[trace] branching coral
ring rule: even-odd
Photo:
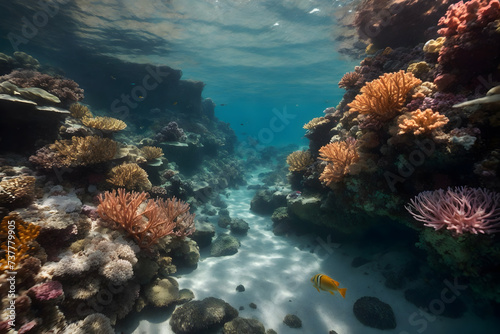
[[[360,76],[362,75],[357,72],[349,72],[345,74],[344,75],[339,82],[338,85],[340,88],[349,89],[355,88],[357,86],[358,82],[362,77]]]
[[[305,170],[309,165],[313,164],[314,160],[311,155],[308,151],[296,151],[294,152],[293,152],[289,155],[288,156],[286,161],[289,166],[289,170],[292,171],[299,172]]]
[[[99,136],[90,136],[86,137],[74,137],[70,140],[66,140],[56,141],[54,144],[50,145],[50,149],[57,152],[61,158],[63,165],[67,167],[71,166],[72,167],[90,165],[99,163],[113,159],[117,150],[117,143],[111,139],[98,137]]]
[[[377,79],[370,82],[361,88],[361,94],[357,95],[353,102],[349,103],[350,112],[357,112],[374,116],[382,120],[389,120],[398,114],[403,106],[411,89],[417,85],[421,84],[421,80],[417,79],[410,73],[406,73],[402,70],[394,73],[387,73],[381,76]]]
[[[0,225],[0,238],[2,239],[1,248],[5,253],[5,257],[0,258],[0,271],[8,270],[13,271],[17,269],[22,260],[26,259],[29,255],[28,252],[32,249],[31,244],[37,237],[41,227],[25,222],[17,217],[7,216],[2,221]]]
[[[352,138],[348,138],[346,141],[330,143],[320,148],[319,151],[320,155],[319,159],[333,163],[327,165],[324,170],[319,179],[324,182],[329,186],[334,182],[340,181],[349,171],[352,165],[359,161],[359,155],[357,149],[357,141]]]
[[[36,179],[32,176],[21,176],[17,177],[0,181],[0,206],[14,207],[18,207],[23,206],[30,204],[34,197],[35,185],[35,181]]]
[[[82,122],[85,126],[97,129],[99,130],[113,132],[122,130],[126,128],[126,123],[118,119],[110,117],[98,117],[90,118],[92,117],[83,117]]]
[[[164,200],[163,199],[149,200],[143,206],[143,202],[147,199],[147,194],[143,192],[126,192],[122,187],[117,191],[107,192],[99,196],[99,205],[97,210],[102,219],[124,229],[127,233],[135,239],[141,248],[150,248],[153,244],[157,243],[159,239],[172,234],[182,237],[188,236],[194,232],[194,221],[195,215],[189,213],[189,204],[175,198]]]
[[[465,232],[476,234],[488,234],[500,232],[500,194],[486,189],[465,187],[458,187],[454,189],[450,188],[446,191],[442,189],[422,192],[414,198],[406,208],[415,219],[425,223],[424,226],[433,227],[436,231],[445,228],[452,231],[454,235],[459,235]]]
[[[91,112],[88,107],[78,103],[73,103],[69,108],[72,117],[80,119],[88,117],[93,117],[92,113]]]
[[[123,187],[130,190],[136,190],[140,191],[147,190],[151,189],[152,185],[148,178],[147,172],[135,163],[125,163],[115,167],[110,171],[110,176],[107,182],[119,187]]]
[[[415,135],[426,134],[432,132],[433,130],[441,127],[448,123],[449,119],[443,115],[438,112],[433,112],[430,108],[423,111],[418,109],[415,111],[411,112],[411,117],[409,118],[403,116],[398,119],[398,125],[400,129],[398,133],[399,135],[411,132]]]
[[[145,146],[141,148],[141,152],[145,159],[148,161],[159,158],[164,155],[164,154],[161,148],[159,147],[149,146]]]
[[[318,118],[314,118],[304,125],[303,128],[307,130],[312,130],[316,128],[317,126],[329,123],[330,120],[325,118],[326,117],[316,117]]]

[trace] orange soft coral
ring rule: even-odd
[[[325,182],[328,187],[334,182],[340,181],[349,170],[352,165],[359,161],[359,155],[357,151],[357,141],[352,138],[348,138],[346,141],[330,143],[320,148],[319,152],[320,154],[319,159],[333,163],[327,165],[318,180]]]
[[[411,118],[401,117],[398,121],[398,125],[400,129],[398,133],[399,135],[411,132],[415,135],[418,135],[432,132],[433,130],[443,126],[448,123],[449,119],[443,115],[438,112],[433,112],[430,108],[423,111],[419,109],[411,113]]]
[[[102,219],[110,223],[114,224],[114,227],[121,227],[131,236],[135,239],[140,247],[145,249],[149,248],[160,239],[168,235],[175,235],[182,238],[191,234],[195,231],[194,222],[195,215],[189,213],[189,204],[175,198],[166,200],[160,199],[146,201],[147,193],[143,192],[126,192],[122,187],[118,191],[106,192],[98,197],[100,203],[97,209],[98,213]]]
[[[356,112],[373,116],[381,120],[389,120],[398,114],[401,110],[407,98],[408,94],[412,88],[422,83],[422,81],[414,77],[413,73],[407,73],[402,70],[401,71],[392,73],[387,73],[368,83],[361,89],[361,94],[357,95],[353,102],[349,103],[350,112]]]
[[[28,252],[30,251],[32,242],[36,239],[40,231],[40,227],[23,221],[22,220],[12,216],[6,216],[2,221],[0,225],[0,237],[2,241],[0,247],[4,252],[5,255],[0,259],[0,271],[8,270],[13,271],[17,269],[22,260],[23,260],[29,256]]]

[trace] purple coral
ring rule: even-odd
[[[60,297],[64,295],[63,289],[61,283],[57,281],[48,281],[50,282],[43,283],[35,286],[29,289],[28,294],[29,296],[38,301],[43,302],[51,301],[59,299]]]
[[[425,223],[424,226],[433,227],[436,231],[445,227],[456,235],[458,235],[468,232],[474,234],[492,234],[500,231],[500,194],[481,188],[457,187],[454,189],[448,188],[447,192],[442,189],[422,192],[415,197],[406,208],[412,215],[417,220]]]
[[[179,128],[178,124],[176,122],[172,121],[170,122],[169,122],[167,126],[163,127],[160,132],[155,135],[154,139],[158,142],[165,142],[180,141],[182,142],[186,140],[186,136],[182,128]]]
[[[35,71],[29,70],[15,70],[9,74],[0,77],[0,82],[5,81],[9,81],[19,87],[25,88],[30,87],[37,87],[43,89],[59,98],[64,105],[68,105],[74,102],[82,100],[84,96],[84,90],[73,80],[55,77]]]

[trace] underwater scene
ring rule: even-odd
[[[0,334],[277,334],[495,334],[500,332],[500,0],[473,0],[0,0]]]

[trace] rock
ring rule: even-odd
[[[174,333],[179,334],[196,334],[219,328],[225,323],[232,320],[238,316],[238,311],[230,305],[221,299],[209,297],[199,301],[191,301],[177,308],[172,315],[169,323]]]
[[[194,299],[195,297],[194,293],[191,290],[187,289],[181,289],[179,292],[179,297],[177,301],[175,302],[178,304],[183,304],[188,302]]]
[[[301,328],[302,326],[302,322],[300,318],[298,316],[290,314],[287,314],[284,319],[283,322],[284,323],[289,327],[292,328]]]
[[[244,286],[240,284],[240,286],[239,284],[236,288],[236,291],[240,292],[244,292],[245,290]]]
[[[212,241],[212,239],[215,235],[215,228],[212,223],[196,221],[195,224],[195,232],[189,237],[192,239],[197,243],[200,248],[202,248],[206,247],[210,245]]]
[[[232,255],[237,253],[240,246],[240,242],[235,237],[228,235],[221,235],[212,243],[211,252],[210,250],[211,256],[221,256]]]
[[[286,195],[280,192],[274,192],[270,190],[259,190],[253,198],[251,202],[251,207],[250,209],[256,213],[268,215],[272,214],[274,210],[280,207],[286,206]]]
[[[249,230],[249,224],[245,221],[242,219],[236,218],[231,220],[230,229],[233,234],[244,235],[246,235],[248,230]]]
[[[226,323],[225,322],[223,330],[223,334],[265,334],[265,329],[264,325],[257,320],[253,319],[243,318],[238,317]]]
[[[142,285],[150,283],[152,279],[156,276],[159,270],[159,266],[157,262],[149,258],[144,256],[145,257],[140,257],[134,269],[134,274],[137,281]]]
[[[194,193],[195,198],[204,203],[207,202],[212,193],[212,188],[209,184],[208,182],[203,181],[200,181],[196,182],[192,182],[192,190]]]
[[[257,305],[255,303],[251,302],[249,305],[249,307],[253,309],[257,309]]]
[[[268,329],[266,332],[266,334],[277,334],[277,332],[272,329]]]
[[[451,295],[455,298],[450,303],[446,303],[442,300],[443,296],[443,290],[435,287],[427,286],[420,286],[415,288],[406,290],[405,295],[406,300],[415,305],[416,307],[427,310],[434,315],[438,315],[450,318],[461,318],[467,309],[466,304],[460,299],[450,292],[446,295]]]
[[[285,222],[290,220],[288,213],[288,210],[286,206],[276,208],[272,214],[271,219],[272,220],[274,224],[278,224],[282,222]]]
[[[394,329],[396,326],[396,320],[391,306],[377,299],[379,298],[366,296],[359,299],[355,302],[353,307],[353,311],[357,319],[363,324],[370,327],[380,329]]]
[[[230,227],[231,222],[231,218],[228,216],[223,215],[219,215],[218,222],[218,226],[222,228],[228,228],[229,225]]]
[[[395,251],[386,253],[378,259],[378,266],[381,273],[386,279],[385,286],[392,289],[401,289],[407,281],[411,281],[417,277],[419,270],[419,263],[417,258],[411,252],[405,251]]]
[[[430,2],[426,0],[366,0],[357,9],[354,24],[357,28],[360,38],[365,39],[369,39],[377,48],[411,46],[425,42],[429,39],[429,27],[435,27],[440,17],[444,16],[449,5],[455,2],[454,0],[445,0],[437,2]],[[432,32],[436,33],[436,27]],[[418,16],[418,20],[413,19]]]
[[[165,279],[158,279],[154,282],[146,287],[145,292],[145,296],[149,304],[150,304],[156,307],[164,307],[169,305],[175,302],[179,299],[179,290],[177,281],[170,277]]]

